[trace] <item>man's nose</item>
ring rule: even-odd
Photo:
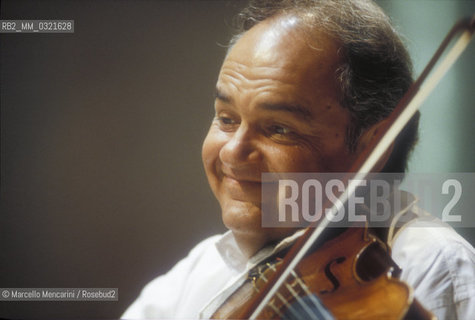
[[[234,132],[230,138],[221,149],[219,154],[221,162],[230,167],[238,167],[251,164],[255,162],[259,161],[259,152],[257,148],[257,136],[246,124],[241,124],[236,132]]]

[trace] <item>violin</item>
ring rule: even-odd
[[[411,319],[431,319],[432,315],[422,308],[413,298],[411,288],[397,279],[400,269],[389,256],[387,246],[375,236],[369,233],[367,228],[352,227],[345,230],[337,236],[323,242],[318,247],[302,260],[259,315],[258,319],[401,319],[406,315]],[[239,319],[246,318],[242,310],[251,305],[269,280],[282,265],[283,260],[278,258],[257,267],[257,273],[249,279],[250,281],[233,294],[223,306],[211,318]],[[238,308],[232,308],[241,301],[246,302]]]
[[[310,225],[291,248],[273,257],[251,270],[248,280],[220,306],[211,318],[216,319],[390,319],[435,319],[433,315],[422,307],[413,296],[412,289],[398,278],[400,270],[390,257],[390,251],[386,244],[370,232],[367,226],[355,227],[344,229],[330,228],[332,215],[336,214],[336,207],[331,207],[329,215],[322,215],[322,219]],[[365,178],[388,148],[416,112],[422,103],[468,44],[475,29],[475,16],[459,22],[452,28],[424,70],[387,119],[387,123],[360,155],[349,171],[357,173],[346,176],[345,181],[349,187],[340,194],[340,201],[345,204],[356,188],[358,183]],[[432,73],[432,70],[457,34],[461,36]],[[322,210],[331,206],[327,203]]]

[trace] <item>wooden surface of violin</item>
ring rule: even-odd
[[[310,312],[322,313],[326,308],[335,319],[402,319],[408,311],[413,301],[412,289],[396,278],[399,272],[398,268],[391,259],[385,245],[365,228],[348,228],[346,231],[319,246],[304,258],[267,306],[257,318],[264,319],[286,318],[286,314],[290,314],[296,318],[311,318]],[[242,319],[248,318],[247,309],[282,263],[281,259],[275,259],[258,267],[256,276],[251,276],[247,282],[229,298],[227,302],[214,314],[212,318]]]

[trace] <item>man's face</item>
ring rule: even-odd
[[[353,159],[345,144],[345,133],[350,120],[350,113],[340,106],[339,89],[335,79],[335,70],[341,63],[335,43],[322,35],[312,39],[311,48],[298,32],[298,22],[291,16],[262,22],[244,34],[228,54],[222,66],[217,83],[215,110],[216,114],[204,143],[202,154],[205,170],[211,187],[221,206],[224,224],[236,234],[264,237],[268,241],[281,237],[286,231],[261,228],[261,172],[330,172],[345,171]]]

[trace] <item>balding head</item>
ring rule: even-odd
[[[351,125],[347,128],[346,139],[348,148],[353,151],[357,148],[360,136],[372,126],[388,116],[412,83],[411,71],[412,67],[408,53],[384,12],[373,1],[365,0],[254,0],[240,13],[238,21],[238,33],[231,41],[231,46],[248,30],[263,21],[283,14],[292,15],[299,18],[302,26],[299,31],[310,43],[313,36],[325,33],[340,45],[339,52],[344,60],[336,74],[341,93],[341,106],[350,110],[352,118]],[[405,171],[408,156],[417,139],[419,113],[417,113],[396,141],[395,150],[384,171],[397,172]]]

